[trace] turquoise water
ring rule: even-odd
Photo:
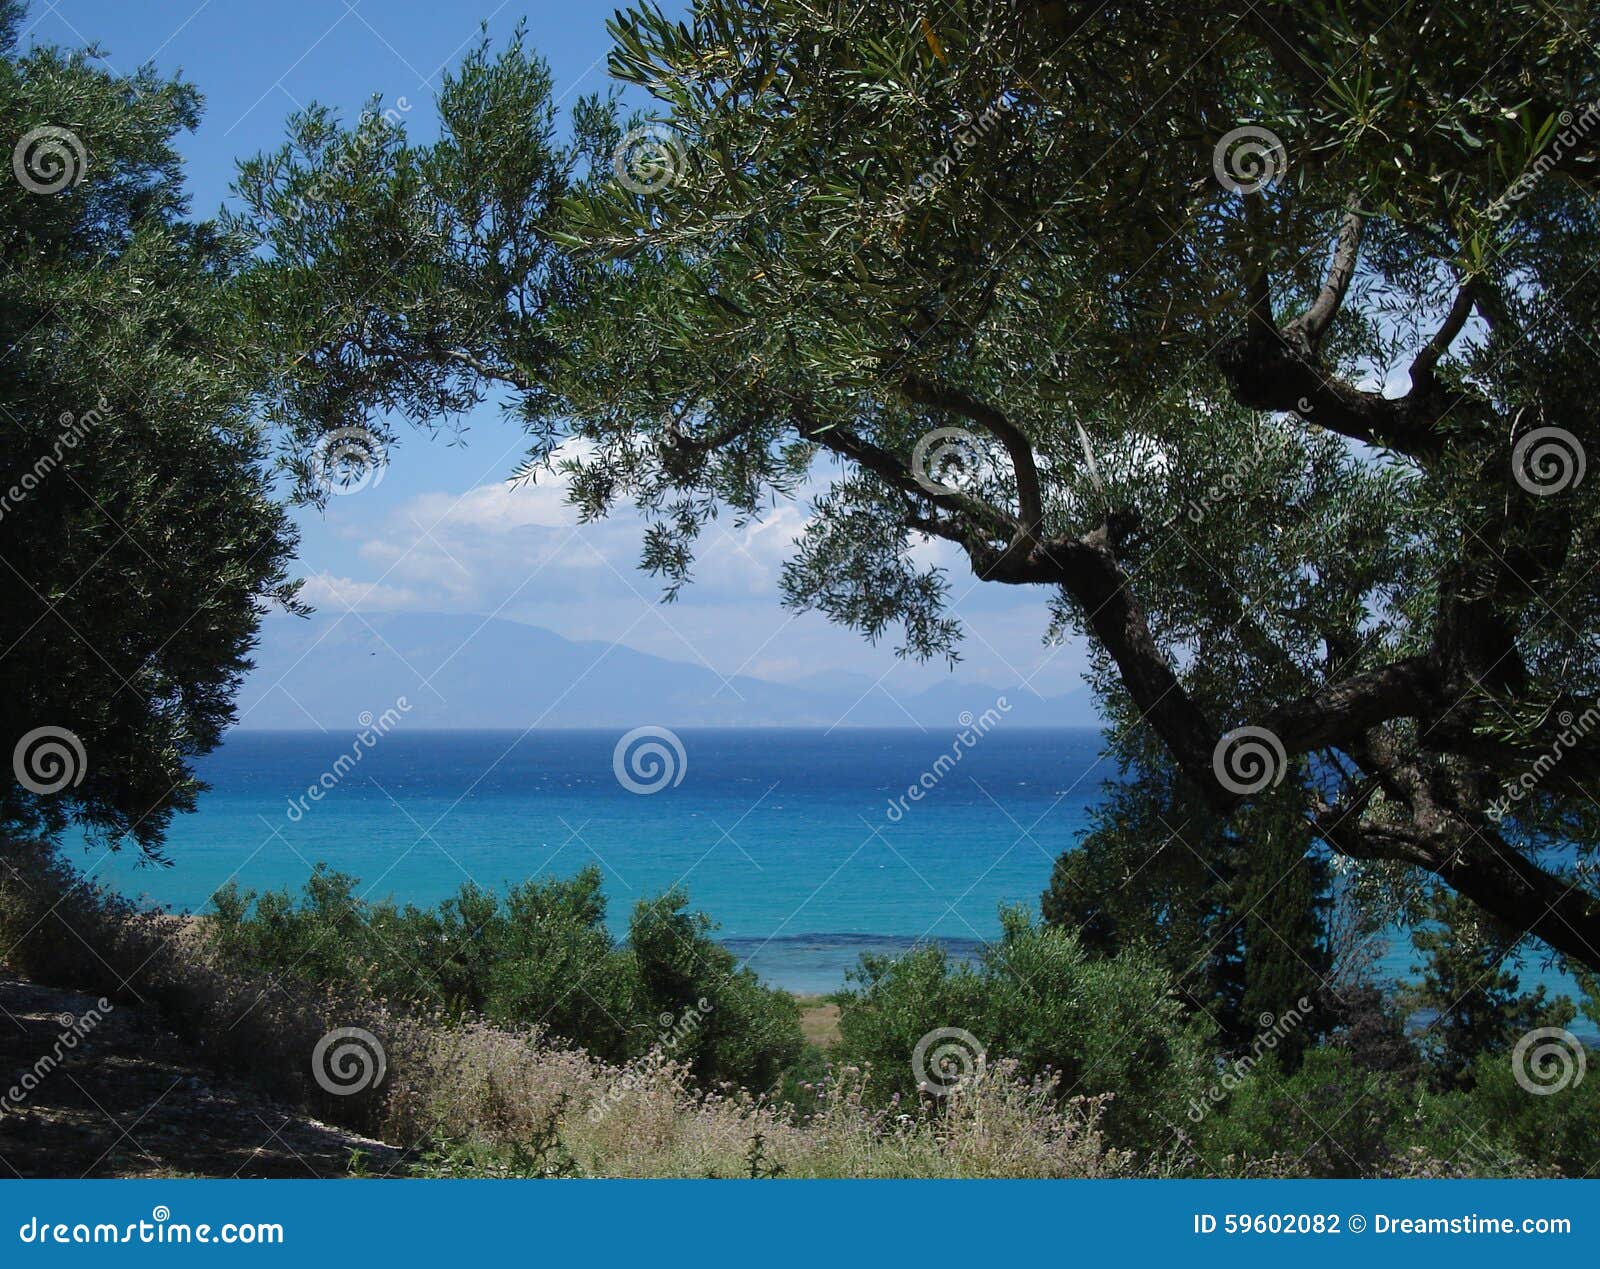
[[[443,898],[469,879],[490,887],[597,863],[604,872],[610,924],[620,934],[633,903],[678,883],[720,925],[719,934],[766,977],[792,990],[832,990],[862,950],[895,950],[935,937],[967,951],[996,935],[1001,904],[1037,904],[1055,857],[1078,839],[1101,780],[1114,774],[1094,730],[990,730],[950,765],[954,736],[907,730],[681,730],[682,780],[650,795],[628,791],[612,767],[620,731],[407,732],[402,724],[368,748],[353,746],[350,735],[236,731],[198,770],[211,785],[196,814],[178,818],[169,839],[170,868],[139,867],[126,853],[86,861],[124,893],[176,910],[202,911],[214,889],[230,879],[247,888],[298,887],[319,860],[360,878],[364,894],[425,904]],[[305,792],[355,747],[362,754],[317,802]],[[921,800],[890,809],[943,755],[947,762]]]
[[[174,910],[203,911],[213,891],[229,879],[248,889],[298,888],[318,861],[360,878],[364,894],[427,905],[470,880],[491,887],[598,863],[604,873],[611,927],[620,934],[633,904],[678,883],[720,925],[719,936],[769,981],[794,991],[834,990],[863,951],[895,951],[935,938],[968,955],[999,933],[999,907],[1020,902],[1035,910],[1057,855],[1076,844],[1103,782],[1115,775],[1096,730],[995,728],[964,747],[949,733],[863,729],[679,730],[682,759],[665,749],[667,782],[657,793],[629,792],[613,767],[620,731],[408,732],[402,722],[367,748],[347,736],[312,732],[236,732],[198,767],[210,785],[196,813],[176,820],[169,841],[170,868],[139,866],[129,852],[86,855],[83,864],[125,893]],[[1387,973],[1404,976],[1413,957],[1407,940],[1396,939],[1383,965]],[[646,784],[659,773],[624,761],[623,774]],[[1530,967],[1526,974],[1568,991],[1571,986]]]

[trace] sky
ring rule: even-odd
[[[660,604],[658,581],[638,570],[639,523],[632,515],[579,527],[556,486],[507,486],[524,448],[519,431],[490,404],[467,418],[461,442],[408,436],[376,480],[320,510],[297,510],[306,598],[324,612],[444,612],[496,616],[545,627],[568,638],[609,642],[735,674],[791,683],[845,673],[869,676],[891,691],[917,691],[951,678],[1055,696],[1083,693],[1081,645],[1046,646],[1047,604],[1043,591],[976,584],[947,544],[928,545],[926,558],[951,567],[953,610],[968,629],[960,667],[909,663],[894,656],[892,636],[876,647],[816,614],[790,614],[778,602],[778,572],[808,511],[805,502],[779,504],[761,523],[738,529],[726,520],[709,528],[694,583],[671,605]],[[498,42],[525,19],[533,44],[552,67],[561,103],[606,88],[607,23],[613,4],[532,0],[271,0],[34,0],[23,40],[80,47],[93,42],[113,69],[127,74],[146,62],[195,83],[207,99],[202,125],[182,142],[196,215],[210,214],[227,200],[235,161],[281,143],[286,116],[315,101],[354,117],[375,94],[401,109],[408,128],[428,136],[441,72],[456,65],[483,28]],[[263,637],[270,639],[287,617],[269,617]],[[833,469],[817,469],[818,488]]]

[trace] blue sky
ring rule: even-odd
[[[569,638],[606,640],[718,670],[786,681],[841,672],[869,675],[891,689],[917,690],[949,677],[947,667],[898,663],[889,644],[876,648],[816,615],[795,616],[780,609],[775,579],[806,506],[782,505],[761,525],[739,531],[728,525],[710,531],[697,582],[671,607],[658,604],[656,582],[635,569],[639,525],[627,515],[601,526],[576,526],[556,488],[510,489],[503,483],[523,451],[519,434],[491,406],[469,418],[463,444],[408,437],[379,481],[350,496],[331,499],[326,513],[302,511],[301,574],[308,578],[307,596],[324,611],[438,611],[495,615],[547,627]],[[235,160],[279,143],[287,114],[316,100],[354,116],[375,93],[391,104],[405,98],[407,126],[427,134],[440,72],[456,64],[483,24],[500,41],[524,18],[535,46],[551,65],[562,100],[605,89],[608,4],[481,0],[468,4],[421,0],[272,0],[35,0],[24,39],[68,45],[98,44],[112,67],[126,73],[147,61],[196,83],[207,99],[202,126],[183,142],[196,211],[205,214],[225,201]],[[975,585],[951,557],[956,608],[970,632],[957,678],[1007,687],[1024,681],[1045,696],[1081,691],[1082,649],[1043,647],[1047,604],[1040,593]],[[948,558],[930,545],[929,559]]]

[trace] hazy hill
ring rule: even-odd
[[[443,614],[317,614],[308,620],[274,618],[264,623],[255,666],[240,695],[240,726],[259,729],[350,728],[364,712],[380,714],[402,695],[411,703],[407,727],[494,728],[662,725],[703,726],[895,726],[954,727],[965,710],[979,715],[1003,693],[1011,704],[1008,725],[1077,726],[1097,723],[1087,693],[1041,700],[1025,687],[1007,691],[954,681],[897,699],[867,676],[840,673],[820,675],[800,684],[781,684],[743,676],[725,681],[705,666],[675,661],[600,642],[573,642],[543,629],[507,620]]]

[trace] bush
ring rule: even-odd
[[[941,1104],[894,1115],[866,1103],[860,1071],[838,1069],[814,1089],[815,1110],[806,1123],[765,1097],[697,1086],[688,1065],[656,1049],[627,1064],[612,1064],[550,1038],[540,1026],[512,1028],[393,1009],[350,990],[315,989],[293,975],[224,970],[222,950],[354,967],[381,980],[391,969],[369,960],[365,933],[346,920],[345,881],[326,875],[298,919],[281,895],[240,921],[237,894],[225,905],[235,918],[205,939],[174,919],[138,911],[115,895],[88,885],[46,847],[0,843],[0,928],[9,964],[35,980],[153,1006],[216,1067],[252,1079],[324,1118],[421,1151],[423,1175],[706,1177],[1094,1177],[1126,1174],[1128,1158],[1105,1145],[1099,1129],[1101,1105],[1092,1099],[1065,1102],[1048,1082],[1021,1080],[1013,1063],[993,1063]],[[346,1025],[370,1030],[384,1050],[388,1072],[381,1085],[344,1097],[325,1091],[312,1077],[311,1054],[323,1036]],[[446,932],[486,911],[480,894],[428,914],[409,914],[395,929]],[[659,952],[677,944],[662,925],[647,920],[644,960],[657,984],[671,980]],[[732,994],[705,1016],[737,1017],[752,980],[736,972],[723,981]],[[493,963],[492,951],[451,961],[469,987],[479,978],[461,967]],[[553,906],[584,894],[584,885],[542,890]],[[345,961],[317,944],[318,936],[350,953]],[[681,917],[682,901],[656,909]]]
[[[37,981],[152,1007],[214,1067],[245,1077],[331,1121],[429,1152],[425,1171],[445,1175],[1058,1177],[1128,1175],[1138,1146],[1146,1170],[1177,1170],[1163,1147],[1177,1123],[1193,1136],[1185,1169],[1205,1175],[1444,1176],[1588,1175],[1600,1162],[1600,1080],[1574,1078],[1557,1093],[1537,1097],[1516,1082],[1510,1053],[1478,1056],[1469,1091],[1432,1092],[1422,1080],[1371,1067],[1347,1046],[1313,1049],[1292,1075],[1266,1057],[1196,1126],[1183,1113],[1212,1071],[1197,1031],[1171,1006],[1161,973],[1131,955],[1089,963],[1072,935],[1007,915],[1005,938],[980,967],[953,967],[937,949],[862,964],[859,990],[843,995],[841,1065],[785,1074],[792,1099],[711,1086],[734,1069],[774,1072],[800,1051],[792,1000],[759,987],[676,894],[635,911],[626,947],[602,946],[634,1012],[618,1030],[638,1052],[610,1062],[552,1037],[546,1028],[381,1003],[359,985],[416,982],[374,951],[379,934],[356,920],[350,880],[320,871],[299,907],[283,896],[229,896],[205,935],[180,920],[146,912],[83,880],[47,847],[0,842],[0,935],[11,967]],[[515,903],[471,889],[427,912],[379,905],[374,927],[414,960],[430,959],[435,982],[458,999],[509,1009],[499,975],[538,996],[560,981],[515,970],[545,950],[575,970],[589,933],[601,929],[598,888],[582,877],[518,887]],[[387,1079],[357,1095],[337,1096],[313,1079],[311,1055],[332,1030],[352,1026],[372,1032],[386,1054]],[[909,1056],[927,1033],[958,1025],[979,1036],[989,1055],[941,1097],[915,1097]],[[339,971],[321,986],[299,976],[306,965]],[[503,923],[495,941],[463,937]]]
[[[1481,1130],[1500,1152],[1514,1154],[1569,1177],[1589,1177],[1600,1168],[1600,1078],[1595,1078],[1600,1055],[1591,1049],[1585,1054],[1586,1075],[1577,1075],[1559,1091],[1533,1095],[1517,1082],[1510,1053],[1480,1056],[1472,1067],[1472,1092],[1464,1098]]]
[[[1092,959],[1071,931],[1034,925],[1019,911],[1003,913],[1003,937],[978,966],[952,966],[940,948],[925,948],[893,961],[867,957],[851,976],[861,987],[842,996],[841,1041],[836,1057],[869,1068],[869,1093],[881,1103],[918,1096],[918,1079],[949,1082],[936,1068],[939,1040],[924,1046],[923,1072],[913,1072],[913,1057],[924,1038],[942,1029],[958,1028],[979,1041],[987,1059],[1012,1058],[1024,1077],[1054,1078],[1060,1096],[1111,1094],[1102,1122],[1109,1140],[1128,1146],[1168,1142],[1188,1100],[1198,1093],[1206,1071],[1206,1025],[1187,1018],[1172,992],[1171,977],[1150,958],[1132,950],[1107,959]],[[965,1038],[951,1037],[958,1060]]]
[[[1265,1057],[1232,1091],[1226,1104],[1203,1119],[1197,1139],[1203,1170],[1230,1175],[1260,1165],[1273,1172],[1318,1177],[1372,1176],[1389,1160],[1388,1133],[1391,1120],[1405,1111],[1399,1085],[1359,1066],[1346,1049],[1323,1048],[1307,1053],[1298,1071],[1285,1075],[1274,1056]]]
[[[712,924],[704,914],[687,912],[687,897],[676,888],[660,900],[637,904],[630,925],[628,946],[642,994],[639,1008],[678,1039],[672,1055],[686,1064],[701,1083],[729,1082],[760,1090],[770,1089],[799,1058],[803,1047],[798,1004],[790,994],[764,987],[752,970],[738,968],[733,954],[709,937]]]
[[[1363,1067],[1347,1048],[1325,1047],[1310,1051],[1294,1074],[1284,1074],[1275,1057],[1268,1057],[1238,1084],[1223,1107],[1205,1119],[1196,1134],[1199,1171],[1212,1175],[1262,1175],[1307,1177],[1472,1176],[1499,1177],[1537,1174],[1540,1161],[1518,1149],[1471,1096],[1459,1093],[1439,1094],[1420,1082],[1408,1082]]]
[[[432,910],[363,900],[355,894],[356,879],[317,867],[297,904],[285,890],[258,895],[229,886],[218,893],[203,928],[206,941],[227,965],[294,977],[310,985],[355,990],[395,1004],[437,1010],[456,1018],[478,1015],[507,1028],[534,1025],[607,1061],[626,1062],[661,1048],[706,1084],[729,1080],[757,1090],[771,1087],[802,1050],[798,1008],[787,994],[767,988],[710,937],[710,919],[687,910],[687,898],[678,890],[635,908],[626,944],[615,945],[606,929],[600,870],[591,866],[570,879],[529,880],[500,896],[470,884]]]
[[[1405,1014],[1390,995],[1372,982],[1358,982],[1329,993],[1329,1015],[1332,1026],[1332,1043],[1349,1051],[1357,1067],[1389,1076],[1404,1084],[1414,1083],[1423,1073],[1422,1056],[1407,1030]]]

